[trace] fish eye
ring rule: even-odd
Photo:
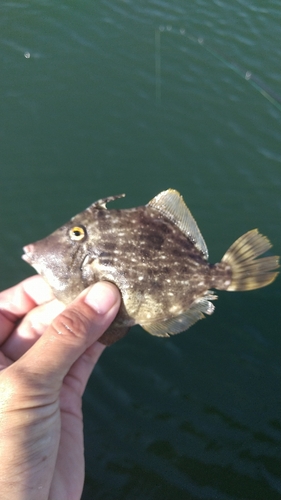
[[[82,241],[86,236],[87,235],[86,230],[83,226],[75,226],[70,229],[69,234],[70,238],[74,241]]]

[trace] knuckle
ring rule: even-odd
[[[1,400],[0,405],[0,416],[3,410],[8,411],[22,407],[30,396],[31,389],[34,391],[34,386],[39,386],[40,380],[33,375],[35,374],[31,372],[21,363],[17,363],[12,365],[5,370],[5,377],[4,382],[0,379]]]
[[[77,309],[73,308],[70,310],[67,309],[54,319],[52,323],[52,326],[56,333],[63,336],[67,336],[71,335],[75,338],[79,338],[83,337],[90,328],[91,323],[89,318],[81,311]]]

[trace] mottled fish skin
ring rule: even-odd
[[[35,268],[46,280],[52,288],[56,297],[66,304],[70,302],[85,288],[91,284],[100,280],[111,281],[117,285],[122,295],[122,304],[116,320],[101,340],[106,344],[111,344],[126,334],[129,328],[135,324],[140,324],[153,335],[166,336],[183,331],[205,315],[213,313],[214,307],[210,300],[217,298],[210,292],[210,288],[227,289],[231,283],[233,271],[228,261],[213,265],[208,263],[207,248],[195,222],[180,196],[176,191],[168,190],[151,201],[148,205],[131,209],[107,210],[106,203],[116,197],[100,200],[73,218],[67,223],[46,238],[24,248],[25,252],[23,258]],[[177,218],[178,209],[184,213],[185,219],[179,214],[180,223]],[[272,263],[270,270],[275,268]]]

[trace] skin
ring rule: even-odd
[[[100,282],[85,290],[67,308],[54,297],[50,289],[40,276],[34,276],[13,287],[0,293],[0,437],[0,483],[1,499],[28,500],[77,500],[81,498],[84,479],[83,426],[81,404],[82,395],[89,377],[104,348],[98,340],[114,319],[120,306],[120,294],[113,284]]]

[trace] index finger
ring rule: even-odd
[[[18,320],[20,319],[32,309],[38,305],[48,302],[54,298],[54,296],[50,288],[40,275],[35,275],[6,290],[0,292],[0,344],[13,329]]]

